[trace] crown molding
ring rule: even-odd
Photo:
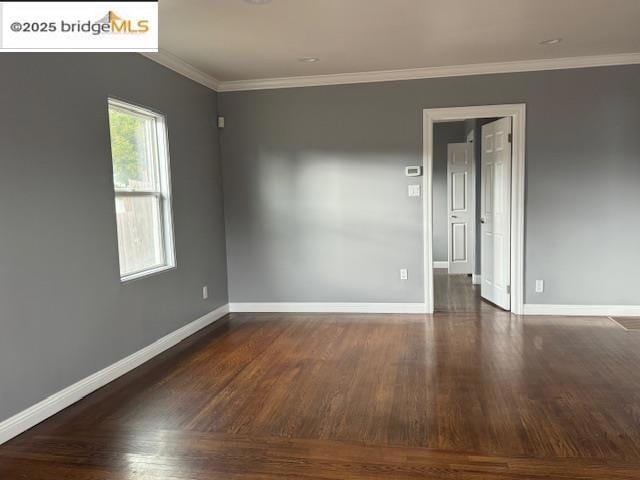
[[[382,82],[464,76],[584,68],[636,64],[640,64],[640,53],[629,53],[608,55],[573,57],[505,62],[461,65],[407,69],[305,76],[226,81],[221,81],[205,73],[176,56],[162,49],[158,53],[139,53],[142,55],[180,74],[217,92],[228,92],[332,85]]]
[[[156,62],[190,79],[215,91],[220,91],[221,82],[215,78],[205,73],[178,57],[161,49],[157,52],[149,53],[140,52],[140,54],[151,60]]]
[[[366,83],[477,75],[507,73],[584,68],[610,66],[630,64],[640,64],[640,53],[621,54],[577,57],[490,63],[394,70],[310,76],[287,77],[219,82],[217,91],[224,92],[304,87],[330,85]]]

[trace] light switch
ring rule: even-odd
[[[419,197],[421,193],[420,192],[420,185],[418,184],[416,185],[408,185],[408,196],[411,197]]]

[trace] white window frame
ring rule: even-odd
[[[144,191],[116,188],[114,183],[114,206],[118,197],[130,197],[134,196],[143,197],[154,197],[159,199],[160,235],[162,245],[163,263],[138,271],[131,272],[124,275],[120,273],[121,283],[149,276],[176,268],[176,259],[173,222],[169,147],[165,115],[121,100],[109,97],[108,102],[108,109],[113,108],[127,113],[152,119],[155,127],[155,145],[149,145],[150,150],[153,154],[159,190]]]

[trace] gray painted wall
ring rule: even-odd
[[[215,120],[217,94],[139,55],[83,54],[9,54],[0,56],[0,286],[0,421],[147,345],[227,302],[226,265],[221,178]],[[121,285],[119,273],[107,110],[109,94],[158,110],[167,115],[171,160],[177,269],[144,279]],[[201,300],[201,286],[209,285],[209,300]]]
[[[230,93],[219,95],[227,126],[221,138],[224,175],[230,296],[233,301],[423,302],[423,240],[421,199],[407,198],[403,167],[422,163],[422,108],[526,102],[527,106],[527,165],[525,275],[525,296],[528,303],[569,304],[640,304],[640,247],[640,134],[640,65],[538,72]],[[535,279],[545,279],[545,293],[534,293]],[[398,268],[409,267],[409,281],[398,280]]]
[[[434,124],[434,152],[433,175],[433,255],[434,261],[448,261],[448,216],[447,193],[447,167],[448,143],[464,143],[466,139],[466,127],[464,122],[451,122]]]

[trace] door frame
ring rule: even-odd
[[[525,213],[525,186],[526,104],[505,104],[478,106],[423,109],[423,192],[424,269],[425,313],[430,314],[434,313],[433,248],[433,129],[435,123],[458,121],[483,118],[512,117],[512,177],[511,212],[511,312],[520,315],[524,314],[524,235]]]

